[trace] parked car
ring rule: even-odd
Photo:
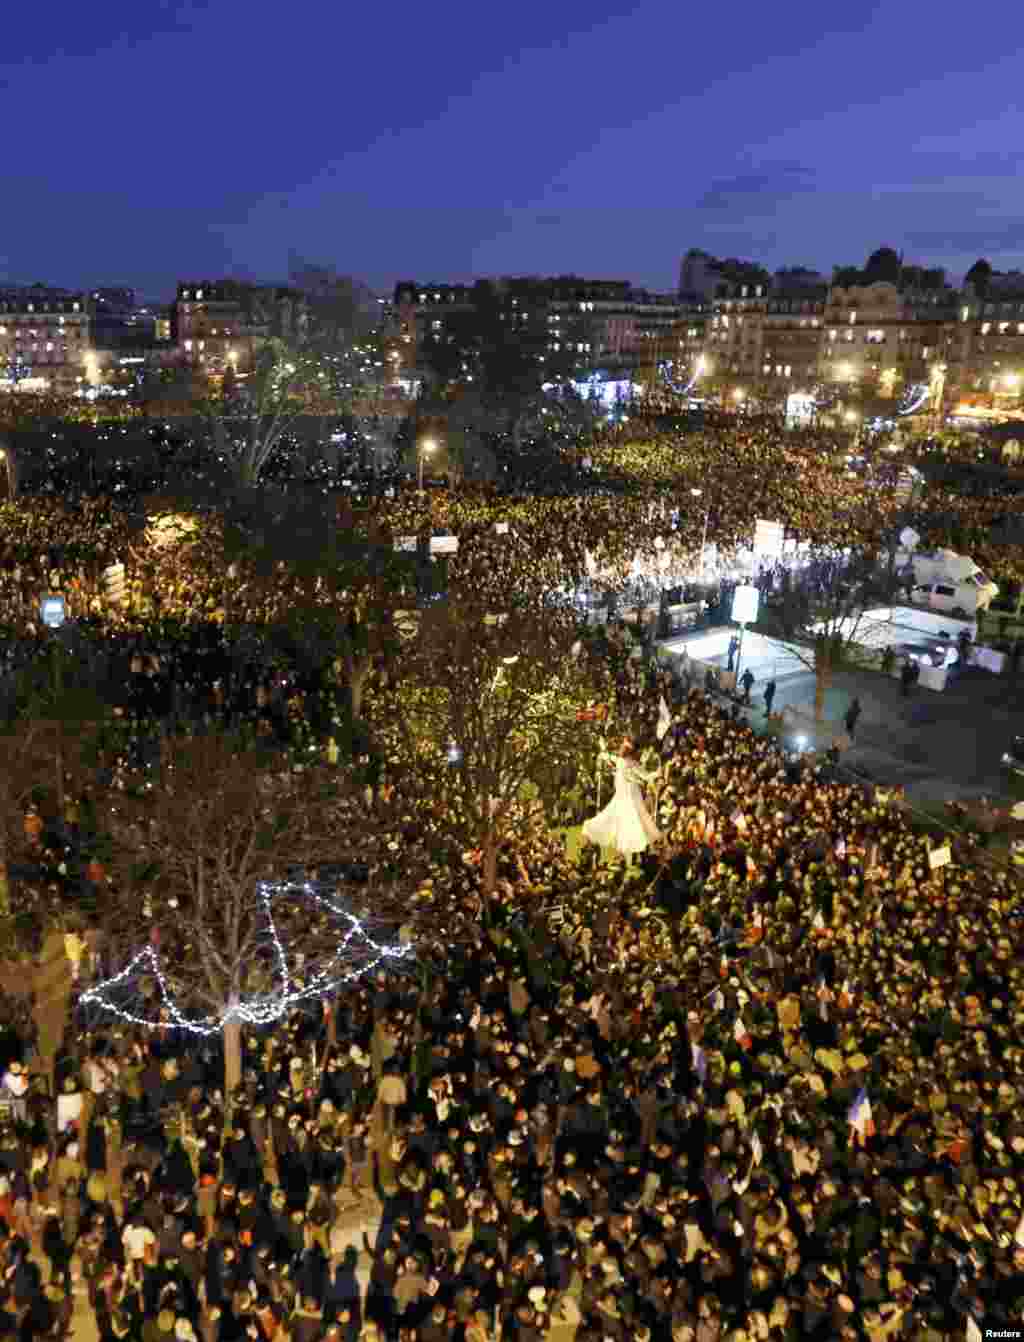
[[[913,593],[914,600],[960,619],[973,620],[979,611],[987,609],[999,593],[999,587],[968,557],[946,550],[940,550],[934,554],[914,553],[911,564],[916,582]]]

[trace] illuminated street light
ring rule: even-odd
[[[11,501],[15,496],[15,486],[13,461],[5,449],[0,448],[0,461],[4,462],[6,470],[8,487],[8,496]]]
[[[430,439],[426,439],[419,445],[419,491],[422,495],[424,491],[424,463],[426,458],[434,451],[435,445],[434,441]]]

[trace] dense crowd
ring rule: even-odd
[[[612,722],[635,739],[654,781],[647,800],[664,842],[633,865],[586,847],[576,858],[542,815],[524,805],[498,856],[498,894],[486,897],[473,853],[453,859],[438,806],[410,815],[398,857],[431,873],[416,889],[417,973],[360,979],[322,1005],[245,1034],[241,1087],[225,1095],[221,1044],[79,1006],[77,991],[104,970],[104,946],[70,928],[66,945],[76,983],[58,1056],[42,1061],[25,1002],[4,1004],[6,1070],[0,1083],[0,1338],[60,1335],[77,1295],[87,1301],[103,1341],[416,1342],[747,1342],[751,1339],[961,1339],[967,1324],[1006,1329],[1024,1319],[1021,894],[1016,878],[960,838],[945,865],[892,799],[795,763],[696,689],[666,680],[613,644]],[[217,544],[201,538],[175,565],[157,611],[118,621],[128,716],[142,723],[175,715],[260,721],[265,734],[309,718],[323,682],[292,686],[261,654],[236,672],[208,617],[226,618]],[[390,522],[395,535],[448,527],[463,540],[451,571],[477,574],[480,591],[501,600],[528,568],[541,583],[571,555],[580,574],[613,512],[655,534],[648,501],[500,500],[458,495],[430,504],[399,501]],[[726,539],[756,513],[809,532],[837,504],[833,477],[800,475],[798,446],[782,462],[767,430],[741,430],[692,442],[696,472],[750,468],[751,493],[715,496],[715,519]],[[28,544],[7,554],[0,594],[18,620],[49,569]],[[24,828],[31,854],[57,858],[80,816],[47,826],[31,811]],[[644,449],[605,444],[623,471],[638,454],[654,477],[673,468],[669,438]],[[604,554],[625,565],[637,548],[626,526]],[[79,578],[104,621],[102,586],[84,561]],[[660,693],[671,708],[667,732],[655,733]],[[386,762],[398,746],[376,720]],[[854,524],[855,508],[836,517],[833,535]],[[587,780],[574,809],[594,810]]]
[[[653,804],[668,845],[635,870],[586,852],[578,865],[529,817],[499,857],[499,905],[484,906],[473,867],[438,863],[418,899],[446,910],[445,950],[425,942],[418,977],[363,981],[324,1008],[248,1037],[242,1085],[226,1125],[217,1041],[197,1044],[106,1018],[73,1016],[55,1066],[56,1102],[31,1094],[19,1113],[14,1067],[2,1083],[16,1101],[4,1137],[7,1313],[29,1337],[64,1308],[64,1283],[81,1281],[104,1338],[278,1338],[517,1339],[962,1337],[967,1316],[990,1328],[1019,1322],[1024,1308],[1022,1065],[1019,893],[1010,876],[958,852],[956,865],[931,867],[930,846],[891,805],[856,787],[824,784],[699,694],[679,691]],[[346,1207],[371,1185],[381,1201],[380,1231],[362,1245]],[[641,697],[628,703],[634,733],[654,749],[652,704]],[[34,1229],[53,1270],[48,1292],[26,1251]]]

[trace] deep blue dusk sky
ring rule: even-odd
[[[1024,264],[1024,177],[1017,4],[983,0],[953,13],[929,0],[831,5],[795,0],[773,5],[561,2],[368,4],[297,0],[271,6],[230,0],[96,0],[88,4],[6,7],[0,71],[5,110],[0,281],[130,285],[168,297],[176,280],[232,273],[270,280],[287,276],[290,249],[384,288],[401,277],[441,281],[498,273],[579,273],[674,289],[681,254],[689,245],[778,265],[858,263],[879,243],[905,248],[907,259],[946,265],[956,277],[981,253],[1001,269]]]

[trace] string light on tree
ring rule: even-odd
[[[159,929],[153,928],[151,944],[139,950],[117,974],[83,992],[80,1003],[105,1011],[128,1023],[153,1030],[177,1028],[199,1037],[218,1036],[231,1021],[250,1027],[270,1026],[304,1003],[333,996],[345,986],[386,966],[409,960],[415,955],[414,943],[384,944],[371,937],[364,921],[317,891],[312,881],[261,882],[256,896],[262,905],[268,949],[274,968],[274,985],[264,993],[254,993],[226,1006],[220,1013],[203,1016],[189,1014],[187,1004],[180,1001],[161,954]],[[314,963],[308,951],[287,953],[274,912],[275,903],[304,899],[336,925],[337,942]],[[155,1019],[134,1004],[144,999],[138,981],[148,975],[155,981],[159,1003]]]

